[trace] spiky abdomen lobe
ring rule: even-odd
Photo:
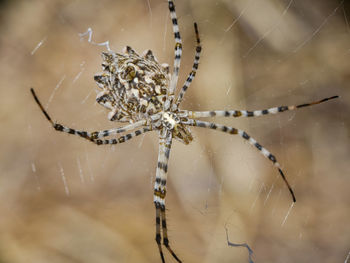
[[[159,112],[163,109],[163,105],[165,101],[170,78],[167,65],[160,65],[154,57],[151,51],[145,52],[143,56],[140,56],[134,51],[130,47],[126,47],[125,54],[113,53],[115,52],[102,53],[103,61],[102,65],[103,69],[103,73],[97,74],[94,78],[101,90],[96,99],[98,103],[110,110],[108,117],[111,121],[132,122],[147,118],[151,115]]]

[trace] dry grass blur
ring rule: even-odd
[[[185,262],[248,262],[246,249],[227,246],[224,226],[228,226],[231,243],[247,243],[254,249],[254,262],[278,262],[344,262],[350,250],[350,171],[349,167],[350,61],[350,4],[339,7],[339,1],[235,0],[175,0],[184,46],[180,83],[191,69],[194,50],[193,22],[197,20],[203,45],[203,54],[198,74],[186,96],[183,109],[255,109],[306,102],[337,94],[341,99],[310,108],[274,116],[243,120],[224,119],[216,121],[244,129],[277,156],[296,192],[297,201],[283,225],[284,219],[291,204],[289,193],[271,164],[241,139],[210,130],[194,129],[195,141],[188,147],[175,142],[171,154],[167,203],[170,239],[174,249]],[[100,52],[105,49],[79,40],[78,34],[91,26],[94,31],[93,39],[98,42],[109,40],[113,50],[120,51],[127,44],[139,52],[150,47],[160,62],[173,63],[173,38],[165,0],[94,1],[90,0],[65,1],[61,0],[17,1],[0,1],[1,146],[0,157],[0,262],[58,262],[106,263],[111,262],[160,262],[154,238],[155,225],[152,189],[157,157],[157,136],[153,133],[115,147],[98,147],[78,138],[53,131],[30,96],[29,87],[33,85],[45,106],[49,101],[49,111],[54,119],[70,126],[91,131],[116,126],[107,120],[107,115],[103,108],[94,102],[95,92],[94,73],[100,71]],[[56,85],[61,81],[61,85],[50,100]],[[174,262],[167,253],[167,262]],[[42,45],[33,53],[40,40]]]

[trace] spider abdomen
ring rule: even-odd
[[[166,100],[166,96],[170,79],[169,69],[167,64],[160,65],[150,50],[146,51],[142,56],[138,55],[132,48],[126,47],[123,54],[115,53],[111,51],[102,53],[103,63],[102,62],[103,72],[96,75],[94,78],[101,90],[96,97],[97,102],[110,110],[108,117],[110,121],[133,122],[146,118],[163,110],[163,106]]]

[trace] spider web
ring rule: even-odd
[[[182,108],[194,110],[227,109],[262,109],[274,106],[298,104],[334,95],[342,95],[340,100],[294,112],[251,119],[212,119],[217,122],[245,130],[277,157],[296,193],[297,202],[294,206],[281,179],[268,160],[239,138],[210,130],[192,128],[195,141],[187,146],[174,142],[170,157],[167,201],[170,241],[174,249],[185,262],[348,262],[350,246],[348,192],[349,120],[349,93],[348,89],[350,45],[349,6],[346,1],[256,0],[243,1],[175,0],[184,49],[179,84],[183,83],[192,66],[195,42],[193,22],[198,22],[203,51],[196,79],[186,94]],[[95,103],[96,87],[92,76],[101,70],[99,54],[107,48],[90,43],[78,35],[92,27],[92,41],[99,44],[109,40],[110,49],[119,52],[128,44],[140,53],[150,48],[160,62],[173,63],[173,37],[166,1],[159,0],[105,1],[50,1],[3,3],[3,25],[1,37],[2,70],[3,92],[3,127],[11,127],[3,130],[2,163],[3,184],[1,208],[5,215],[0,224],[3,234],[1,238],[4,253],[0,258],[8,262],[22,262],[24,257],[34,262],[154,262],[160,261],[154,242],[154,211],[152,193],[157,153],[157,134],[151,133],[116,147],[97,147],[75,137],[57,133],[50,127],[28,94],[28,85],[33,85],[53,119],[75,128],[93,131],[115,127],[115,123],[108,122],[105,110]],[[247,244],[246,248],[232,246],[236,244]]]

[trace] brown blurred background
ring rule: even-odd
[[[184,46],[180,83],[184,81],[192,66],[195,45],[193,22],[198,22],[203,49],[199,71],[193,84],[187,93],[182,108],[197,110],[220,109],[262,109],[273,106],[303,103],[338,94],[341,99],[295,112],[249,119],[218,119],[214,121],[243,129],[276,155],[296,193],[297,202],[288,214],[292,202],[288,191],[271,163],[240,138],[206,129],[192,129],[196,140],[188,146],[175,142],[171,153],[167,202],[170,242],[183,262],[248,262],[247,249],[227,246],[225,226],[228,230],[230,241],[236,243],[248,242],[254,252],[254,262],[345,262],[350,249],[350,171],[349,167],[350,61],[350,3],[331,0],[218,0],[176,0],[176,5]],[[115,147],[99,147],[73,136],[55,132],[40,111],[30,94],[29,87],[34,87],[43,103],[55,120],[72,127],[91,131],[118,126],[107,120],[107,111],[95,103],[96,85],[92,76],[101,70],[100,52],[106,48],[92,45],[77,36],[89,27],[93,28],[93,40],[97,42],[110,41],[111,49],[119,52],[127,44],[140,53],[146,49],[152,49],[160,62],[173,63],[173,37],[166,0],[95,1],[89,0],[62,1],[56,0],[0,1],[1,132],[0,221],[0,262],[85,262],[160,262],[154,237],[155,223],[152,191],[157,157],[157,135],[151,133]],[[167,252],[167,262],[175,262]]]

